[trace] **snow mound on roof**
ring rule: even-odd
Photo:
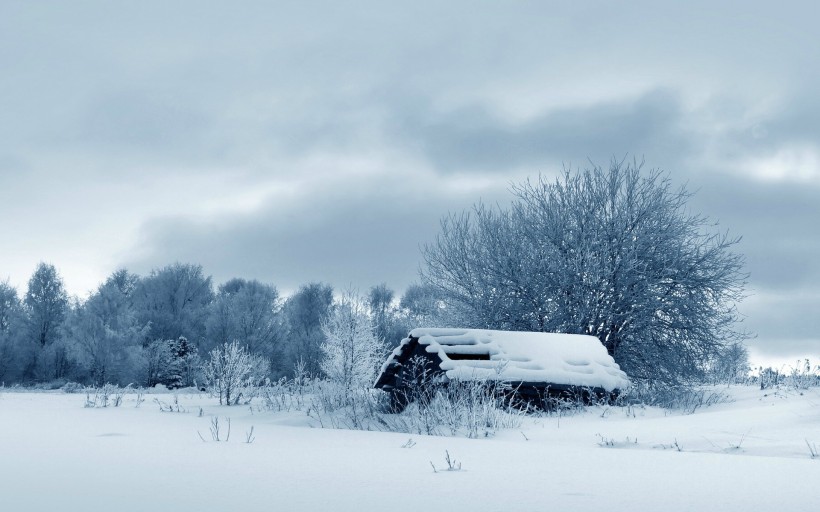
[[[485,379],[520,382],[544,382],[576,386],[602,388],[607,391],[625,388],[629,383],[628,378],[596,337],[582,335],[463,329],[421,328],[410,331],[410,337],[418,339],[428,353],[437,354],[442,361],[440,366],[450,380],[470,380]],[[399,355],[411,338],[407,338],[395,351],[393,355]],[[470,359],[469,356],[489,356],[489,360]]]

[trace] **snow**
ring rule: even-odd
[[[592,407],[574,415],[527,418],[519,431],[505,431],[490,439],[447,438],[391,433],[320,429],[304,412],[278,413],[222,406],[204,394],[179,395],[185,413],[160,412],[149,396],[137,409],[134,395],[127,395],[121,408],[83,409],[84,394],[0,392],[0,509],[11,511],[143,511],[262,510],[405,511],[434,510],[460,511],[537,510],[619,511],[762,510],[814,511],[820,501],[820,459],[811,460],[805,440],[820,445],[820,390],[762,392],[754,387],[721,388],[735,399],[688,415],[651,408]],[[230,442],[212,443],[208,432],[211,417],[231,418],[232,430]],[[461,471],[433,473],[430,463],[442,470],[446,451],[463,465]],[[244,444],[245,433],[253,426],[256,441]],[[403,449],[410,437],[417,444]]]
[[[462,329],[422,328],[412,330],[409,337],[418,338],[421,345],[426,345],[426,352],[437,354],[441,360],[440,367],[450,379],[489,379],[519,382],[545,382],[590,387],[598,387],[610,391],[627,387],[630,381],[596,337],[582,335]],[[490,360],[449,359],[450,354],[489,355]],[[386,362],[382,371],[395,359],[410,342],[410,338],[406,338]]]

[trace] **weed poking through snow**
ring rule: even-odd
[[[808,447],[810,454],[810,458],[812,459],[816,459],[820,457],[820,453],[816,444],[814,443],[810,443],[807,438],[805,440],[806,444]]]
[[[221,438],[222,434],[222,425],[218,417],[214,416],[211,420],[209,427],[212,441],[217,442],[222,442],[220,441],[228,442],[231,434],[231,419],[228,417],[224,418],[227,427],[224,440]],[[202,441],[207,442],[198,430],[197,433]],[[249,439],[253,438],[252,434],[253,428],[251,428],[251,435],[247,438]]]
[[[627,448],[637,446],[638,443],[637,436],[633,439],[628,436],[626,437],[625,442],[619,442],[614,440],[616,439],[606,437],[600,434],[595,434],[600,440],[596,443],[602,447],[612,447]]]
[[[674,450],[680,452],[684,451],[683,450],[676,438],[673,443],[667,444],[659,444],[652,447],[655,448],[659,448],[665,450]]]
[[[607,438],[600,434],[595,434],[598,436],[599,440],[597,444],[602,447],[614,447],[615,445],[615,440],[612,438]]]
[[[167,403],[154,397],[154,401],[160,408],[160,412],[173,412],[184,413],[188,411],[178,403],[178,395],[174,395],[174,399],[172,404]]]
[[[461,471],[462,467],[461,462],[457,462],[455,459],[450,457],[449,451],[445,450],[445,462],[447,466],[446,468],[442,468],[440,469],[435,466],[431,460],[430,463],[433,469],[434,473],[438,473],[440,471],[447,471],[452,472],[457,471]]]
[[[742,435],[740,439],[737,443],[728,443],[729,447],[725,450],[730,451],[740,451],[743,443],[747,435],[748,435],[749,431],[748,431]]]

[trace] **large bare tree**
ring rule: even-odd
[[[489,208],[479,203],[471,212],[444,218],[438,240],[422,249],[427,266],[422,272],[424,281],[441,292],[455,321],[473,327],[586,334],[598,337],[613,357],[634,378],[676,383],[701,376],[709,361],[728,343],[743,339],[736,306],[742,298],[747,274],[743,272],[744,257],[733,251],[739,239],[715,230],[716,224],[686,208],[691,194],[683,187],[675,188],[666,173],[658,171],[641,172],[641,164],[613,161],[608,169],[595,166],[583,171],[566,171],[554,182],[543,177],[513,187],[515,199],[509,208]]]

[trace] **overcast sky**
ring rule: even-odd
[[[141,274],[175,261],[200,263],[217,283],[236,276],[265,280],[288,292],[311,280],[363,289],[383,281],[398,291],[417,279],[420,245],[436,236],[440,217],[477,201],[507,203],[509,184],[536,176],[627,155],[645,159],[647,167],[666,169],[674,181],[698,191],[691,205],[743,239],[740,249],[747,256],[751,297],[740,307],[757,339],[749,342],[754,357],[820,356],[820,45],[816,1],[680,2],[664,6],[655,1],[549,2],[283,2],[52,1],[0,1],[0,280],[8,279],[21,292],[39,260],[55,263],[71,293],[84,296],[119,266]]]

